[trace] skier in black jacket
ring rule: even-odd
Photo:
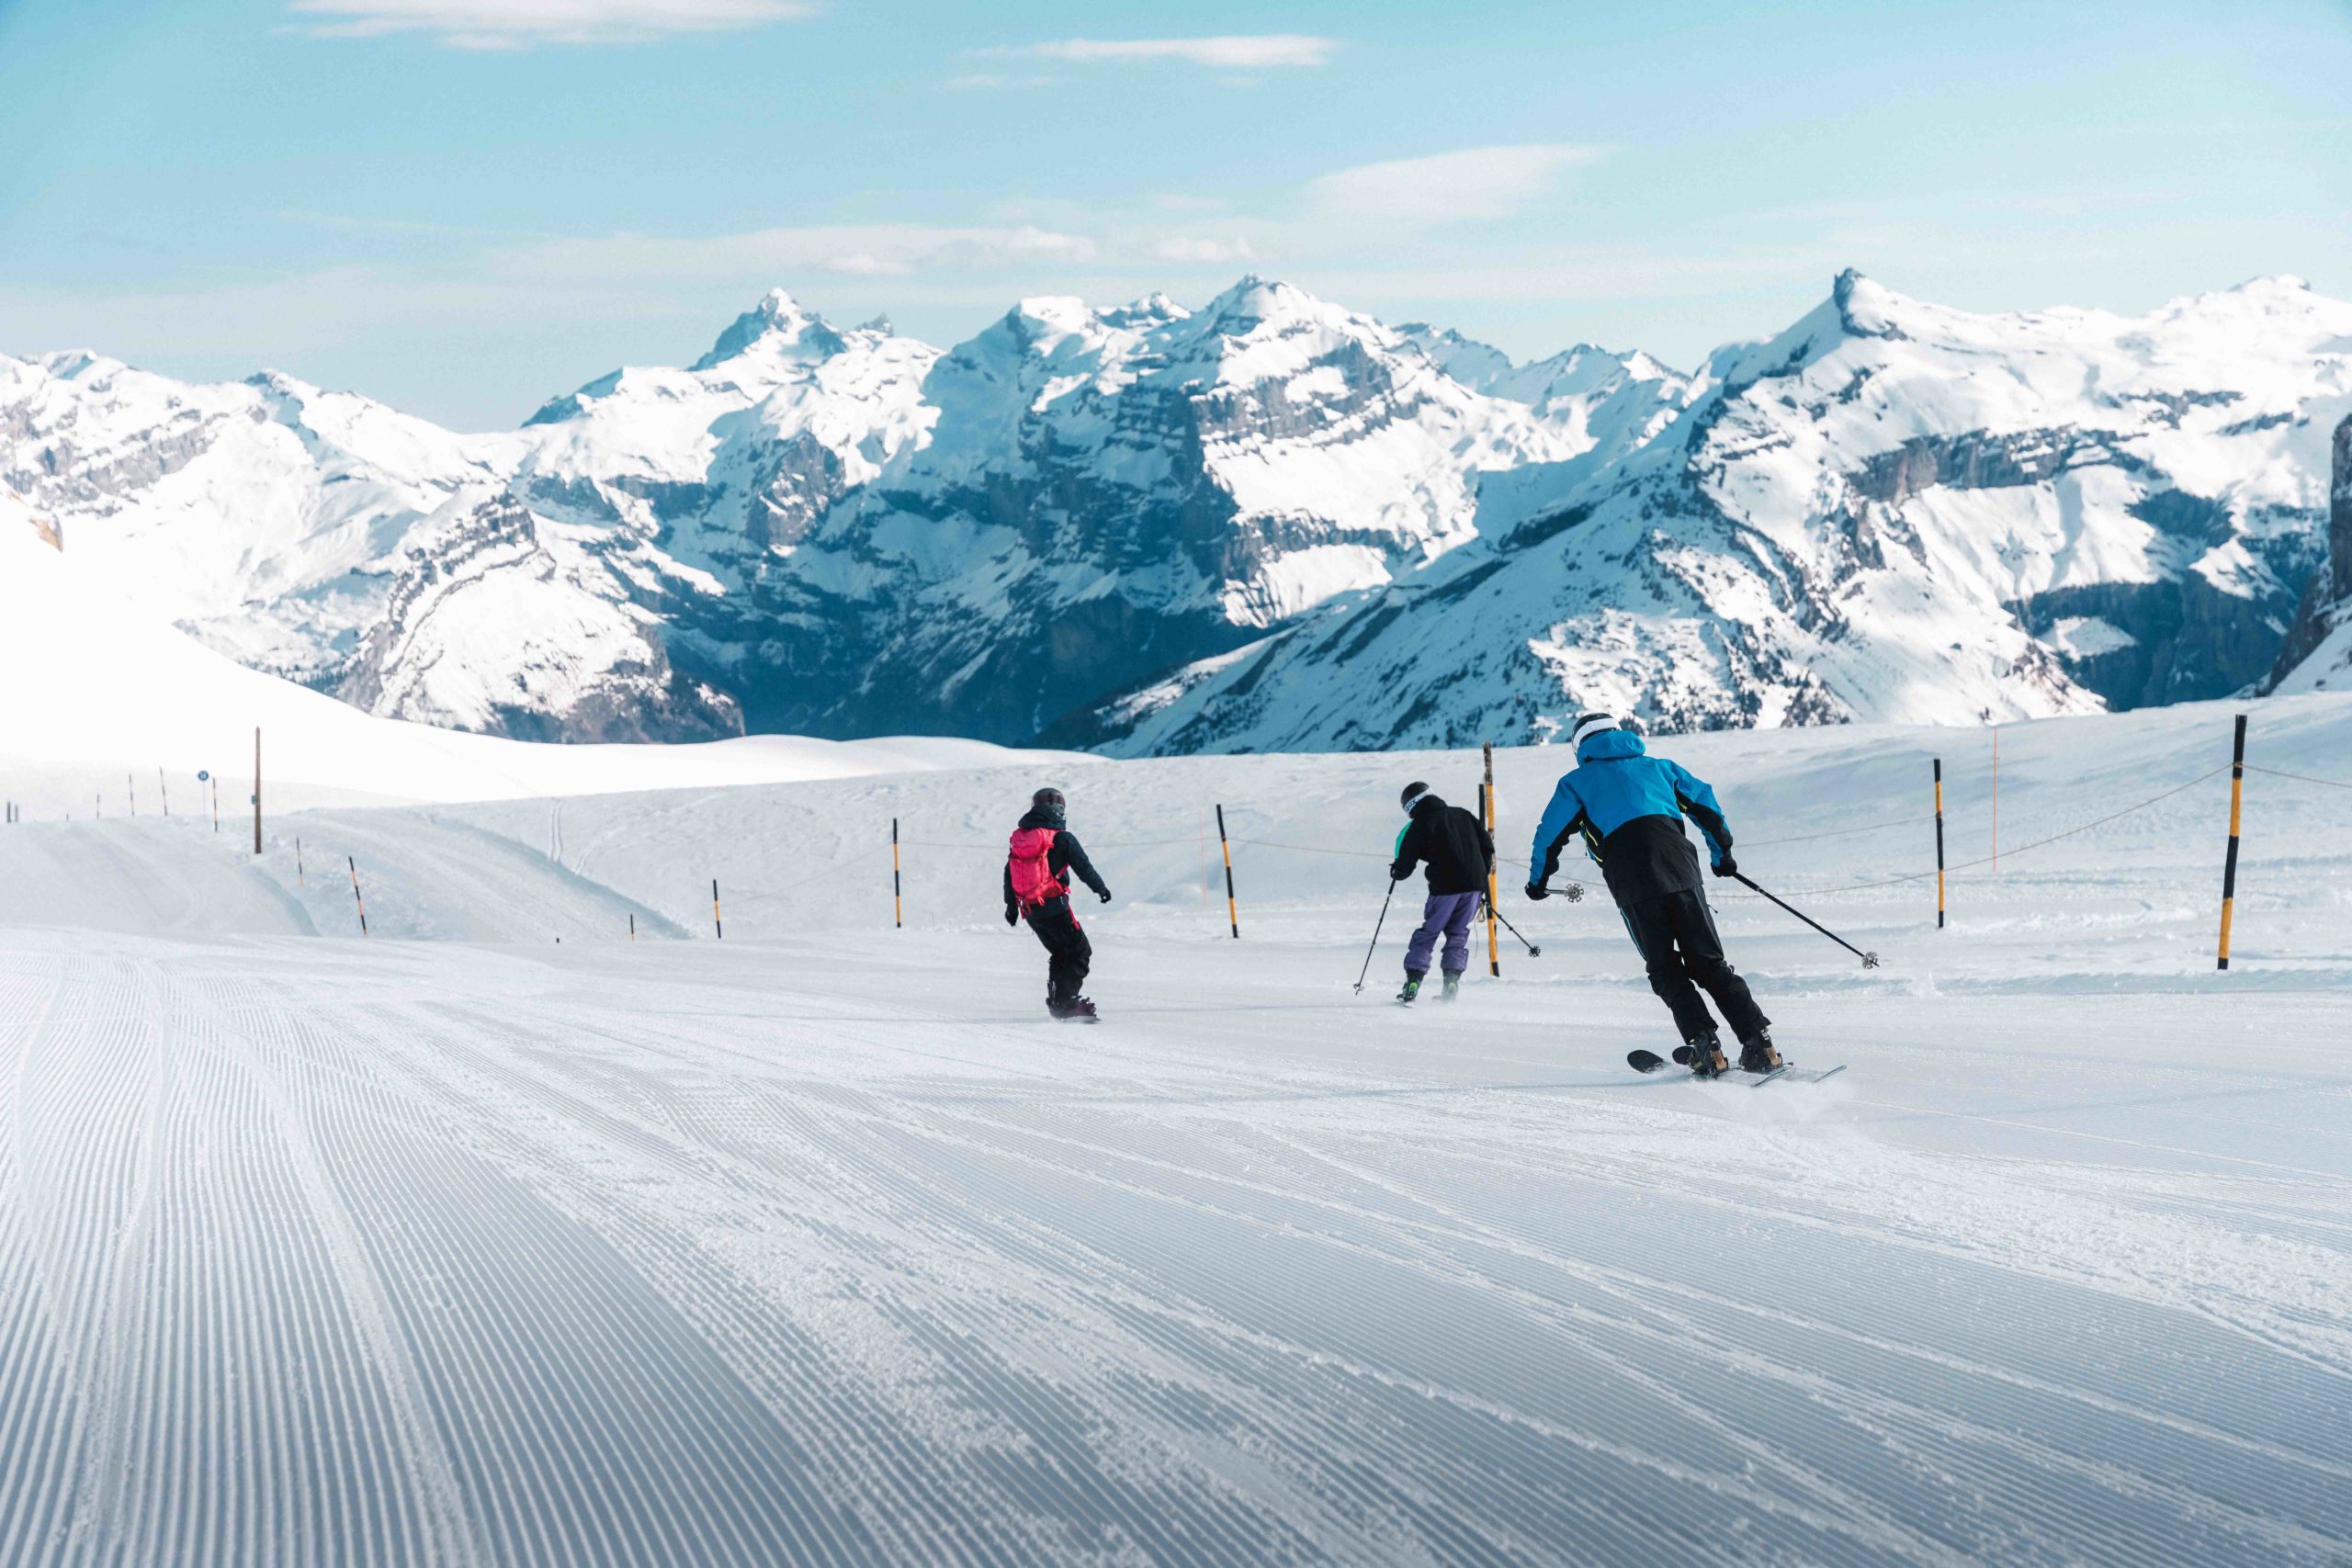
[[[1469,926],[1487,885],[1495,856],[1491,836],[1472,812],[1445,803],[1417,781],[1401,792],[1401,804],[1410,819],[1398,836],[1390,874],[1393,882],[1408,879],[1418,864],[1426,861],[1428,894],[1422,922],[1410,940],[1405,962],[1405,983],[1396,1000],[1408,1004],[1418,997],[1441,932],[1444,935],[1442,998],[1453,1000],[1469,960]]]
[[[1031,807],[1012,835],[1002,880],[1006,924],[1013,926],[1024,919],[1049,953],[1048,1011],[1056,1019],[1092,1022],[1098,1018],[1095,1004],[1080,991],[1091,967],[1091,946],[1070,905],[1069,884],[1072,873],[1107,904],[1113,897],[1074,834],[1066,829],[1066,800],[1058,789],[1046,788],[1035,791]]]

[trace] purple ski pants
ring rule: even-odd
[[[1405,961],[1407,974],[1417,976],[1427,974],[1440,932],[1445,936],[1442,968],[1457,973],[1466,970],[1469,961],[1469,935],[1471,922],[1479,906],[1480,894],[1474,892],[1430,895],[1426,900],[1423,919],[1411,937]]]

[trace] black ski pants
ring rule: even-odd
[[[1702,987],[1736,1038],[1744,1043],[1770,1025],[1745,981],[1728,963],[1702,892],[1694,889],[1673,892],[1623,906],[1621,910],[1631,936],[1643,956],[1653,990],[1668,1007],[1684,1043],[1716,1035],[1715,1024],[1699,993]]]
[[[1026,910],[1025,920],[1049,953],[1049,1001],[1065,1002],[1079,996],[1091,967],[1091,945],[1066,897],[1057,897]]]

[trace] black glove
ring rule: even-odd
[[[1525,886],[1524,890],[1525,896],[1531,900],[1540,901],[1547,897],[1550,890],[1544,885],[1532,882]]]
[[[1106,888],[1099,892],[1099,901],[1105,904],[1112,902],[1113,894]]]
[[[1392,882],[1400,882],[1406,880],[1410,874],[1410,868],[1400,862],[1391,863],[1388,869],[1388,874]]]
[[[1718,877],[1731,876],[1737,873],[1737,863],[1730,852],[1726,851],[1714,858],[1712,866],[1713,874]]]
[[[1017,906],[1013,904],[1006,904],[1004,911],[1006,924],[1010,927],[1017,926],[1019,919],[1019,914]]]

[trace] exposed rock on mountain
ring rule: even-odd
[[[2324,562],[2313,571],[2267,690],[2292,693],[2352,688],[2352,414],[2335,427],[2333,443],[2331,501]]]

